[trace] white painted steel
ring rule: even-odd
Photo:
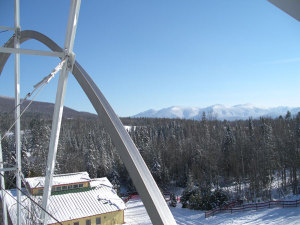
[[[15,110],[15,118],[16,122],[15,127],[15,133],[16,155],[16,168],[17,166],[16,175],[16,187],[18,188],[17,193],[17,200],[21,202],[21,194],[20,190],[21,188],[21,180],[20,176],[21,166],[21,158],[20,137],[20,107],[17,106],[20,104],[20,54],[16,52],[15,57]],[[13,47],[17,49],[21,47],[20,46],[20,7],[19,0],[15,0],[15,25],[14,23],[15,31],[15,36],[14,40],[15,46]],[[18,203],[17,212],[17,225],[21,225],[21,207]]]
[[[64,55],[64,53],[60,52],[53,52],[37,50],[25,49],[17,48],[19,49],[12,48],[0,47],[0,52],[7,53],[12,53],[16,54],[16,53],[20,54],[33,55],[46,56],[59,57],[63,57]]]
[[[103,124],[106,128],[123,161],[136,188],[139,193],[153,224],[165,224],[172,225],[176,223],[159,189],[148,168],[139,152],[119,118],[115,113],[106,99],[97,86],[92,80],[85,70],[76,62],[74,66],[73,73],[74,76],[77,80],[88,97],[99,116]]]
[[[2,208],[3,224],[6,225],[8,224],[7,215],[7,208],[5,199],[6,197],[5,188],[4,171],[2,171],[0,172],[1,176],[0,178],[1,190]],[[0,142],[0,169],[3,169],[3,158],[2,147],[1,140]],[[1,139],[1,133],[0,135],[0,141]]]
[[[298,0],[267,0],[288,14],[297,20],[300,21],[300,1]]]
[[[64,64],[60,74],[57,91],[53,117],[51,134],[49,148],[47,165],[46,172],[45,182],[45,186],[43,194],[42,206],[47,212],[48,208],[48,203],[51,192],[53,176],[56,158],[57,148],[59,137],[62,117],[64,104],[64,100],[66,88],[70,66],[68,61]],[[65,50],[65,54],[70,58],[70,56],[73,52],[73,48],[75,37],[80,7],[81,0],[72,0],[70,9],[69,14],[68,24],[66,34],[64,46]],[[43,221],[43,224],[47,224],[47,216],[44,210],[41,214],[41,221]]]
[[[3,168],[0,168],[0,172],[3,172],[1,171],[5,172],[12,171],[16,171],[17,167],[5,168],[1,167]]]
[[[0,29],[5,30],[15,30],[15,28],[11,27],[0,26]]]
[[[125,129],[122,123],[109,104],[97,86],[91,78],[78,62],[75,62],[72,73],[84,91],[97,112],[100,119],[110,135],[115,146],[131,177],[136,188],[140,195],[153,224],[168,224],[172,225],[176,223],[160,191],[138,150],[131,139],[128,133]],[[54,42],[46,36],[36,31],[26,30],[28,31],[22,31],[21,43],[31,39],[34,39],[46,45],[53,51],[62,51],[62,49]],[[8,60],[9,54],[0,54],[0,74],[3,69],[5,64]],[[10,47],[13,45],[9,39],[6,46]]]

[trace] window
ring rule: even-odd
[[[89,219],[90,220],[86,220],[86,225],[91,225],[91,220]]]
[[[100,225],[101,223],[101,217],[97,217],[96,220],[96,225]]]
[[[56,191],[61,191],[62,188],[59,186],[60,187],[56,187]]]
[[[62,190],[67,190],[67,186],[62,186]]]
[[[43,189],[38,189],[38,194],[43,194]]]
[[[74,187],[72,188],[77,189],[78,188],[78,184],[76,184],[72,186]]]
[[[83,188],[83,184],[79,184],[79,188]]]
[[[73,225],[79,225],[79,222],[74,222]]]
[[[68,189],[72,189],[73,187],[74,186],[70,185],[69,184]]]

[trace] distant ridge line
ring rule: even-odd
[[[193,107],[173,106],[165,108],[158,110],[151,109],[137,114],[131,117],[135,118],[139,118],[143,117],[148,118],[168,118],[191,119],[200,120],[202,117],[204,111],[207,119],[228,120],[245,120],[251,118],[256,119],[262,117],[266,117],[275,118],[280,116],[285,116],[288,110],[294,116],[300,111],[300,107],[290,107],[286,106],[270,107],[258,107],[251,104],[241,104],[228,107],[220,104],[214,105],[202,108],[198,107]]]
[[[29,113],[40,113],[48,116],[52,116],[54,109],[54,103],[43,102],[37,101],[33,101],[33,102],[26,112]],[[83,112],[77,111],[68,107],[64,106],[63,117],[64,118],[75,118],[82,117],[86,118],[91,117],[98,117],[96,116],[98,115],[87,112]],[[4,96],[0,96],[0,112],[3,113],[7,113],[11,112],[14,108],[14,98],[12,97]],[[21,110],[25,109],[24,108],[29,102],[27,99],[21,106]]]

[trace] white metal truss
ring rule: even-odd
[[[47,165],[46,172],[45,183],[43,195],[42,206],[47,212],[48,209],[48,203],[51,192],[53,176],[56,158],[57,149],[59,137],[64,104],[64,100],[67,82],[68,76],[69,71],[71,71],[74,63],[74,56],[73,49],[76,31],[79,13],[80,8],[81,0],[72,0],[69,14],[68,25],[64,44],[65,52],[67,58],[67,63],[64,63],[63,67],[60,74],[57,91],[53,117],[51,134],[49,148]],[[45,225],[47,222],[47,216],[44,210],[41,214],[41,220]]]
[[[3,224],[6,225],[8,224],[7,213],[7,208],[5,198],[5,184],[4,175],[4,171],[0,171],[1,176],[0,179],[1,191],[2,207]],[[2,145],[0,141],[0,143],[0,169],[3,169],[3,160]],[[0,134],[0,138],[1,140],[1,136]],[[15,168],[14,169],[15,171]]]
[[[0,52],[8,53],[21,54],[34,55],[45,56],[62,57],[65,55],[64,53],[60,52],[53,52],[37,50],[25,49],[17,48],[19,49],[13,48],[0,47]]]
[[[16,156],[16,168],[17,166],[16,175],[17,199],[18,202],[22,201],[21,200],[21,191],[20,193],[21,185],[21,180],[20,176],[21,166],[21,158],[20,137],[20,107],[16,107],[20,104],[20,54],[16,52],[15,57],[15,111],[15,117],[16,121],[15,128],[15,134]],[[14,48],[19,50],[20,46],[20,36],[21,32],[20,23],[20,5],[19,0],[15,0],[15,21],[14,25],[15,29]],[[17,225],[21,225],[21,206],[19,203],[17,206]]]
[[[7,30],[15,30],[15,28],[10,27],[0,26],[0,29]]]
[[[299,21],[300,21],[300,1],[298,0],[267,0],[279,8],[283,11],[290,15],[292,17]]]
[[[56,103],[57,112],[55,112],[53,121],[57,121],[58,126],[55,126],[58,133],[58,135],[53,135],[53,137],[59,136],[60,125],[65,91],[68,73],[72,68],[74,61],[73,47],[80,5],[81,0],[71,0],[71,6],[66,37],[65,44],[65,52],[44,51],[27,49],[20,49],[21,28],[20,27],[20,4],[19,0],[14,0],[14,28],[10,27],[0,26],[0,29],[9,30],[15,30],[14,39],[14,43],[12,47],[0,47],[0,52],[5,53],[15,54],[15,126],[15,135],[16,157],[16,166],[11,168],[3,168],[2,159],[0,159],[0,172],[2,175],[6,171],[16,171],[17,202],[21,202],[21,179],[20,175],[21,171],[21,165],[20,120],[20,54],[24,54],[44,56],[50,56],[63,58],[67,57],[68,59],[67,63],[64,63],[63,71],[61,72],[60,79],[58,90],[61,94]],[[21,207],[19,203],[17,206],[17,224],[21,225]],[[47,199],[50,197],[46,195],[46,201],[43,195],[43,204],[44,208],[47,208]],[[1,175],[1,188],[5,191],[4,179]],[[7,215],[6,205],[3,201],[3,215]],[[53,170],[46,170],[50,172],[47,177],[48,178],[53,175]],[[3,224],[7,224],[7,217],[3,216]],[[45,212],[42,210],[41,218],[45,218]],[[57,134],[57,132],[52,129],[52,133]],[[53,150],[48,154],[53,156]],[[2,196],[2,201],[6,200]],[[46,182],[51,183],[46,179]],[[50,187],[50,193],[51,191],[51,185]]]
[[[60,75],[54,114],[51,136],[48,159],[46,181],[45,189],[43,197],[43,206],[47,207],[47,203],[51,190],[53,170],[56,156],[57,144],[59,133],[63,107],[65,89],[67,81],[68,71],[71,71],[93,105],[101,120],[111,136],[112,140],[116,147],[141,197],[153,224],[176,224],[176,223],[152,176],[135,145],[118,117],[113,110],[104,96],[88,74],[77,61],[72,68],[74,61],[74,55],[72,51],[73,47],[79,9],[80,0],[72,0],[66,37],[65,42],[65,52],[54,42],[43,34],[33,31],[21,31],[19,21],[19,0],[15,0],[15,28],[5,27],[0,27],[0,29],[15,30],[15,44],[10,43],[5,47],[14,48],[14,50],[6,48],[0,48],[0,74],[10,54],[15,53],[16,62],[15,67],[16,105],[19,100],[19,54],[32,54],[63,57],[67,55],[68,61]],[[279,7],[297,19],[300,8],[297,0],[268,0]],[[22,49],[19,48],[20,43],[29,39],[35,39],[47,45],[55,53]],[[21,145],[16,143],[17,149],[17,162],[16,167],[10,168],[2,168],[0,163],[0,172],[9,171],[16,169],[19,179],[20,164],[21,160],[19,150]],[[20,125],[16,125],[16,140],[20,141]],[[18,214],[18,224],[20,224],[20,214]],[[17,186],[21,187],[17,177]],[[2,51],[7,54],[1,54]]]
[[[172,225],[176,223],[159,189],[139,152],[122,123],[102,93],[89,75],[80,65],[77,61],[76,61],[73,67],[72,73],[87,96],[92,104],[104,126],[108,132],[128,171],[138,192],[139,193],[153,224],[165,224]],[[52,50],[55,51],[63,51],[56,43],[44,35],[38,32],[30,30],[22,31],[21,39],[21,43],[27,40],[34,39],[44,44]],[[10,54],[0,54],[0,74],[8,59]],[[6,45],[10,47],[13,45],[11,40],[9,40]]]
[[[54,56],[55,54],[61,58],[68,58],[60,75],[54,112],[46,173],[45,188],[43,196],[43,208],[46,209],[51,191],[51,187],[54,167],[63,109],[64,97],[67,80],[68,72],[71,71],[90,100],[111,137],[119,153],[121,158],[125,165],[141,197],[153,224],[168,224],[172,225],[176,223],[160,191],[151,174],[139,152],[122,123],[102,93],[84,69],[74,60],[73,47],[79,11],[80,0],[72,0],[70,11],[69,19],[64,48],[64,51],[54,42],[43,34],[33,31],[24,31],[20,32],[20,29],[15,29],[17,38],[19,44],[30,39],[35,39],[47,45],[54,53],[16,48],[11,49],[17,45],[13,45],[12,40],[8,41],[4,48],[0,48],[0,74],[8,58],[11,53],[31,54]],[[45,213],[40,215],[44,225],[47,221]],[[0,167],[0,171],[7,171],[15,168],[9,168],[1,169]],[[0,27],[1,29],[7,27]],[[20,218],[20,214],[17,216]]]

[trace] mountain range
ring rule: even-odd
[[[230,107],[219,104],[201,108],[199,107],[190,107],[174,106],[157,110],[151,109],[137,114],[131,117],[136,118],[144,117],[142,118],[168,118],[191,119],[200,120],[202,117],[203,112],[205,112],[207,119],[230,120],[245,120],[251,117],[254,119],[261,117],[268,117],[275,118],[281,116],[279,115],[285,116],[288,110],[292,115],[296,115],[300,111],[300,107],[292,107],[282,106],[266,108],[264,107],[258,107],[251,104],[244,104],[232,106]],[[42,114],[46,116],[52,116],[54,109],[54,104],[45,102],[34,101],[31,105],[26,112],[29,113],[38,113]],[[96,117],[96,115],[88,112],[80,112],[75,110],[68,107],[64,107],[63,116],[65,118],[92,117]],[[14,108],[14,98],[4,96],[0,96],[0,112],[11,112]],[[21,107],[21,112],[29,102],[29,101],[25,101]]]
[[[198,107],[190,107],[174,106],[157,110],[151,109],[132,116],[136,118],[138,117],[155,118],[172,118],[189,119],[193,119],[197,120],[202,118],[203,112],[205,112],[207,119],[230,120],[244,120],[250,117],[254,119],[261,117],[268,117],[275,118],[281,116],[279,115],[285,116],[288,110],[292,115],[296,115],[300,111],[300,107],[292,107],[282,106],[266,108],[262,107],[258,107],[251,104],[245,104],[237,105],[229,107],[222,105],[218,104],[207,107],[202,108]]]

